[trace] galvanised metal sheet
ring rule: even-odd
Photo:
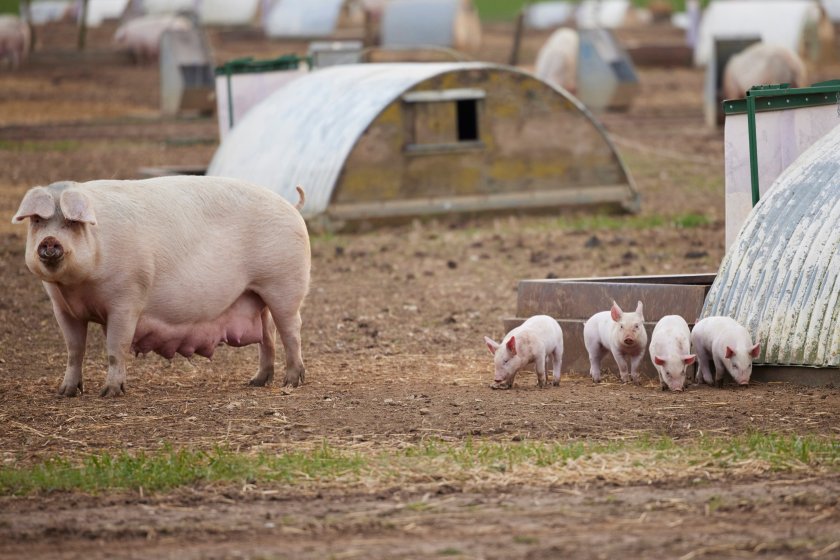
[[[357,140],[377,115],[409,88],[422,81],[442,73],[459,70],[494,67],[483,63],[366,64],[335,66],[316,71],[279,90],[252,109],[230,132],[215,154],[206,174],[240,178],[269,188],[295,204],[297,200],[296,185],[301,185],[307,193],[302,215],[309,217],[326,211],[343,164]]]
[[[840,157],[840,126],[837,126],[798,158],[777,179],[770,190],[755,206],[725,258],[703,308],[702,317],[721,315],[730,316],[744,325],[761,345],[761,354],[756,361],[765,364],[840,367]]]
[[[455,46],[455,21],[459,11],[462,0],[393,0],[385,6],[381,24],[382,46],[389,47],[427,46],[429,45]]]

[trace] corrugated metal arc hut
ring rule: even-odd
[[[576,99],[526,73],[507,67],[478,63],[407,64],[366,64],[329,67],[302,77],[257,105],[235,126],[217,150],[207,174],[236,177],[261,184],[296,202],[295,185],[303,185],[308,196],[302,213],[308,218],[321,215],[332,221],[384,218],[425,214],[559,206],[593,203],[618,204],[629,210],[638,210],[639,199],[631,178],[603,128]]]
[[[761,354],[756,361],[761,364],[793,366],[840,367],[840,162],[836,156],[840,151],[840,125],[802,154],[775,182],[767,195],[758,202],[726,255],[704,305],[702,316],[727,315],[741,322],[761,345]]]

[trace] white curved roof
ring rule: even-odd
[[[207,174],[236,177],[268,187],[294,203],[298,201],[295,185],[301,185],[306,192],[305,216],[316,215],[326,210],[339,174],[356,141],[378,114],[406,90],[427,79],[443,73],[462,69],[493,67],[482,63],[407,63],[403,64],[367,64],[335,66],[316,71],[295,81],[293,85],[277,91],[251,110],[232,130],[218,149],[208,169]]]
[[[320,0],[316,2],[309,0],[279,0],[270,10],[264,20],[264,31],[270,37],[301,36],[325,36],[333,33],[337,25],[344,0]]]
[[[840,161],[836,158],[840,150],[840,126],[837,126],[798,158],[777,179],[766,196],[755,206],[725,258],[704,305],[702,316],[727,315],[742,323],[762,346],[759,362],[770,364],[840,367]]]
[[[819,6],[816,1],[802,0],[776,0],[770,1],[748,0],[714,0],[704,11],[699,31],[699,38],[695,47],[694,58],[695,65],[707,65],[712,52],[714,38],[737,38],[755,36],[760,36],[763,42],[785,46],[794,52],[799,52],[800,41],[807,25],[816,23],[819,19]]]

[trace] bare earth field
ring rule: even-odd
[[[840,472],[836,461],[807,460],[782,462],[705,450],[709,441],[745,441],[757,434],[790,439],[813,438],[838,448],[840,390],[777,383],[725,388],[691,387],[684,395],[659,392],[657,384],[622,385],[614,374],[597,386],[586,376],[565,375],[559,387],[538,390],[533,374],[520,374],[512,391],[491,391],[492,363],[481,336],[502,336],[501,319],[515,313],[517,281],[530,278],[706,272],[715,271],[723,256],[723,137],[702,123],[702,70],[640,68],[641,92],[630,112],[600,116],[619,147],[644,199],[639,216],[607,215],[590,210],[544,215],[425,221],[353,234],[314,234],[312,285],[303,310],[306,383],[296,390],[245,386],[257,365],[257,347],[219,349],[213,360],[149,357],[130,361],[127,395],[110,401],[96,397],[106,365],[101,329],[91,328],[85,372],[85,395],[70,400],[54,396],[67,358],[46,294],[24,265],[25,228],[8,224],[26,188],[63,179],[134,178],[140,166],[208,163],[217,145],[216,123],[212,118],[164,119],[159,116],[157,66],[139,67],[105,53],[114,27],[92,30],[93,54],[81,62],[69,55],[74,29],[55,24],[41,33],[40,51],[19,71],[0,70],[0,435],[2,469],[29,468],[58,457],[77,463],[92,455],[223,449],[251,456],[329,449],[374,466],[323,478],[299,471],[289,480],[246,479],[219,483],[200,482],[157,493],[131,488],[95,492],[53,491],[0,495],[0,558],[651,558],[840,558]],[[590,451],[560,462],[458,463],[447,458],[476,449],[578,445]],[[306,50],[306,44],[269,42],[250,32],[212,31],[216,61],[247,55],[265,57]],[[486,30],[483,57],[506,61],[511,29],[496,25]],[[531,34],[523,47],[523,62],[530,63],[545,34]],[[813,81],[840,76],[837,66],[811,69]],[[675,32],[652,28],[651,38]]]

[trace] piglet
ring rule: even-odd
[[[8,60],[13,69],[18,68],[27,55],[30,47],[30,31],[28,25],[17,16],[9,15],[0,15],[0,61]]]
[[[663,317],[656,325],[652,334],[649,351],[650,358],[659,375],[662,390],[683,391],[686,385],[686,368],[695,362],[696,355],[690,354],[690,333],[688,325],[684,319],[677,315],[669,315]]]
[[[639,382],[638,366],[643,357],[647,342],[647,336],[644,326],[643,305],[640,300],[634,313],[625,313],[614,301],[610,311],[597,312],[584,324],[584,341],[590,360],[590,374],[596,383],[600,382],[601,376],[600,364],[607,351],[611,352],[618,365],[621,381],[628,382],[628,361],[629,363],[629,375],[635,383]]]
[[[745,386],[749,383],[752,367],[752,360],[760,354],[760,343],[753,344],[750,334],[744,327],[730,317],[715,316],[704,318],[696,324],[691,334],[691,340],[697,356],[698,366],[696,377],[696,383],[704,382],[712,385],[711,361],[714,363],[715,370],[714,383],[722,388],[724,371],[728,372],[739,385]]]
[[[489,350],[494,355],[495,373],[493,388],[511,388],[518,371],[530,363],[535,363],[539,387],[546,387],[546,361],[549,356],[552,360],[553,385],[558,385],[560,381],[563,352],[563,334],[561,328],[555,319],[546,315],[537,315],[528,319],[521,325],[511,330],[504,338],[500,344],[487,337],[483,338]]]

